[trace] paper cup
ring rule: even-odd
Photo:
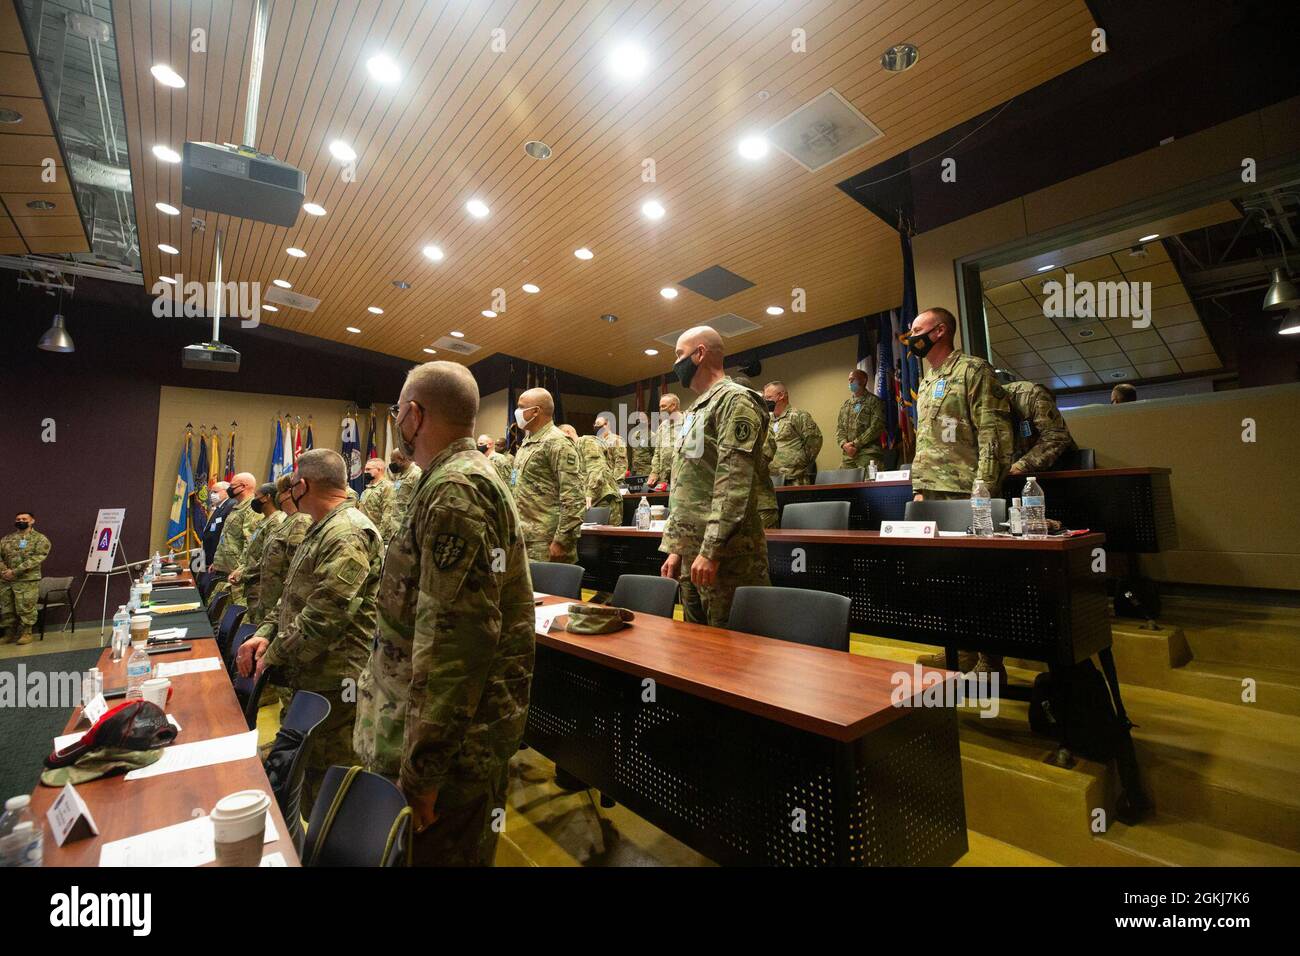
[[[170,699],[172,690],[171,681],[165,677],[154,677],[145,681],[142,686],[142,690],[144,699],[156,705],[164,710]]]
[[[218,801],[210,816],[213,825],[214,845],[217,865],[225,867],[259,867],[262,858],[267,814],[272,799],[265,792],[258,790],[244,790],[225,796]]]
[[[151,624],[151,616],[147,614],[134,614],[130,620],[130,640],[134,643],[147,641],[149,635]]]

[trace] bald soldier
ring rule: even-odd
[[[605,523],[616,526],[621,524],[623,507],[622,496],[611,472],[601,444],[594,436],[579,436],[573,426],[566,424],[559,428],[575,445],[579,454],[579,463],[582,470],[584,500],[587,508],[604,507],[609,508],[609,517]]]
[[[510,479],[530,559],[576,564],[576,548],[585,507],[582,475],[576,448],[553,423],[554,403],[551,394],[544,388],[534,388],[521,393],[515,411],[516,422],[527,436],[518,450]]]
[[[784,476],[789,484],[812,484],[817,470],[817,459],[823,443],[823,435],[810,413],[791,406],[787,387],[781,381],[773,381],[764,386],[763,396],[771,417],[771,428],[776,440],[777,449],[771,465],[773,472]]]
[[[510,482],[510,474],[512,467],[511,460],[497,449],[505,443],[494,441],[488,434],[481,434],[477,440],[477,450],[488,458],[489,462],[502,480],[508,487]]]
[[[36,519],[32,513],[25,511],[15,514],[14,531],[0,539],[0,644],[29,645],[33,640],[31,631],[38,614],[39,588],[42,564],[50,552],[51,544],[48,538],[35,529]]]
[[[869,377],[864,370],[855,367],[849,374],[848,386],[850,394],[841,407],[837,421],[836,440],[841,450],[841,468],[868,468],[871,461],[880,466],[884,458],[881,436],[885,426],[884,403],[870,390]]]
[[[534,658],[534,607],[527,552],[518,514],[509,491],[470,437],[480,403],[477,385],[466,368],[451,362],[429,362],[410,371],[395,409],[395,437],[425,473],[388,550],[378,596],[378,624],[370,657],[360,680],[354,747],[367,769],[395,780],[414,812],[414,862],[423,865],[492,865],[506,802],[508,760],[518,749],[525,727]]]
[[[658,400],[660,423],[655,432],[654,441],[654,453],[647,484],[651,487],[671,482],[673,470],[673,454],[681,428],[682,416],[679,397],[672,393],[666,393]]]
[[[999,497],[1002,480],[1010,468],[1013,445],[1010,404],[989,363],[955,348],[956,319],[947,309],[933,308],[916,315],[907,338],[907,348],[929,366],[917,388],[917,427],[916,450],[910,473],[915,499],[969,499],[976,478],[985,480],[992,496]],[[1001,671],[1001,659],[979,654],[974,671]],[[920,662],[928,666],[945,666],[943,653],[921,657]],[[972,669],[970,655],[959,655],[959,665],[963,671]]]
[[[247,472],[236,474],[227,487],[227,495],[236,502],[224,521],[220,538],[213,557],[212,570],[216,576],[224,578],[239,565],[255,527],[262,516],[251,507],[257,483],[253,475]]]
[[[249,507],[262,518],[253,530],[248,544],[238,566],[229,575],[231,601],[246,608],[251,606],[260,589],[261,564],[267,541],[272,537],[284,518],[275,501],[275,483],[265,483],[258,487]],[[252,623],[246,611],[245,621]]]
[[[422,469],[410,460],[400,448],[394,448],[390,454],[389,475],[393,485],[393,498],[387,517],[387,524],[380,529],[385,541],[392,537],[398,528],[422,475]]]
[[[1014,476],[1031,475],[1051,469],[1061,455],[1075,448],[1075,444],[1052,392],[1044,386],[1017,378],[1012,372],[997,370],[996,375],[1009,400],[1012,416],[1014,440],[1013,462],[1007,474]]]
[[[628,455],[624,440],[611,428],[607,419],[603,416],[599,416],[594,421],[593,425],[596,436],[602,446],[612,473],[619,479],[628,473]]]
[[[361,510],[381,533],[390,520],[393,503],[393,483],[386,477],[387,465],[381,458],[371,458],[365,464],[363,469],[368,479],[359,499],[359,505]]]
[[[775,456],[777,446],[773,430],[769,428],[766,432],[761,454],[769,469],[769,480],[759,485],[757,489],[758,500],[757,507],[760,521],[764,528],[774,528],[779,526],[780,521],[778,505],[771,476],[771,464]],[[747,388],[753,388],[752,382],[748,376],[738,374],[731,377],[733,381]]]
[[[337,451],[322,448],[301,454],[291,489],[295,506],[312,517],[312,523],[294,557],[275,611],[240,648],[236,662],[241,676],[256,676],[269,667],[269,681],[290,691],[307,690],[323,695],[330,703],[330,714],[314,733],[304,783],[304,808],[313,805],[326,770],[332,765],[354,765],[353,734],[357,680],[368,658],[376,622],[376,599],[383,552],[379,531],[346,494],[347,478],[345,461]]]
[[[770,480],[762,449],[770,420],[762,399],[755,391],[736,384],[724,374],[722,338],[712,327],[700,326],[684,331],[676,343],[674,373],[681,384],[699,395],[686,414],[676,447],[668,521],[659,550],[667,554],[660,575],[679,579],[685,620],[725,627],[737,586],[769,584],[766,540],[758,512],[758,490]]]

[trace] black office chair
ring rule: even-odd
[[[217,644],[223,659],[229,668],[230,662],[233,658],[232,647],[235,635],[238,631],[246,613],[246,607],[236,603],[227,602],[221,616],[216,635]]]
[[[786,505],[781,513],[780,525],[781,529],[822,530],[843,530],[849,527],[850,503],[847,501],[819,501],[815,502],[795,503]]]
[[[849,616],[851,600],[845,596],[822,591],[781,587],[743,586],[736,589],[727,625],[729,629],[819,647],[849,652]]]
[[[207,602],[207,615],[210,622],[215,626],[219,625],[224,615],[225,610],[230,600],[231,596],[228,589],[212,597]]]
[[[845,469],[823,470],[816,473],[814,485],[855,483],[863,481],[865,470],[861,468],[847,468]]]
[[[530,561],[530,569],[534,591],[566,598],[581,600],[581,585],[585,570],[580,565],[548,562]]]
[[[786,483],[786,477],[783,475],[772,473],[770,475],[771,483],[774,488],[783,487]]]
[[[269,669],[265,669],[255,678],[250,679],[251,685],[246,696],[243,701],[243,711],[248,729],[252,730],[256,728],[262,695],[269,676]]]
[[[637,613],[643,613],[672,619],[677,598],[678,584],[676,579],[650,575],[620,574],[609,602],[611,606],[625,608]]]
[[[314,732],[329,716],[331,709],[328,699],[319,694],[300,690],[295,693],[283,718],[280,731],[263,761],[275,798],[290,831],[288,835],[301,855],[303,843],[303,833],[301,821],[301,800],[303,783]]]
[[[69,607],[69,616],[64,628],[75,630],[75,608],[71,594],[72,576],[66,577],[42,577],[39,582],[37,603],[39,639],[44,640],[47,619],[49,608]]]
[[[586,509],[583,519],[583,523],[590,524],[606,525],[609,523],[610,509],[608,506],[597,506]]]
[[[1097,468],[1096,462],[1095,449],[1089,448],[1073,448],[1063,453],[1054,464],[1051,470],[1061,471],[1070,470],[1092,470]]]
[[[384,777],[353,767],[332,766],[326,772],[320,793],[312,810],[302,860],[305,866],[389,867],[410,865],[413,834],[412,812],[400,790]]]
[[[904,519],[910,521],[935,521],[938,525],[938,530],[946,532],[964,532],[970,529],[972,524],[972,509],[969,499],[956,499],[954,500],[932,500],[912,501],[906,502]],[[991,502],[994,531],[1004,531],[1003,526],[1007,520],[1007,500],[1002,498],[992,498]]]

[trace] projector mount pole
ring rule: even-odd
[[[214,274],[215,280],[213,293],[214,303],[213,324],[212,343],[219,343],[219,325],[222,311],[224,286],[223,281],[222,241],[223,237],[222,229],[217,228],[215,238],[215,261]]]

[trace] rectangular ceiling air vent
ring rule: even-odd
[[[850,153],[882,137],[884,133],[833,89],[827,91],[782,119],[765,133],[767,140],[809,170],[814,172]]]
[[[443,336],[434,342],[432,347],[440,351],[444,350],[462,355],[468,355],[480,350],[482,346],[467,342],[462,339],[449,336]]]
[[[724,337],[733,337],[760,328],[759,325],[733,313],[726,313],[707,320],[701,324],[711,326]],[[679,329],[659,337],[655,340],[674,348],[678,338],[685,329]]]
[[[267,302],[309,312],[314,312],[322,300],[273,286],[264,293],[263,299]]]

